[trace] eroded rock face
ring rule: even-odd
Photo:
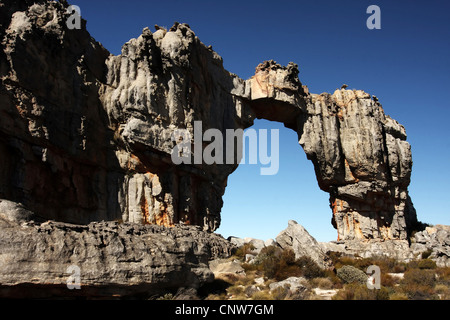
[[[49,219],[79,223],[87,223],[94,220],[111,220],[115,218],[114,202],[108,196],[120,169],[111,143],[113,136],[108,128],[106,115],[99,98],[99,85],[104,77],[105,59],[110,55],[103,47],[92,39],[84,27],[80,30],[67,30],[66,22],[69,15],[60,3],[49,1],[3,1],[0,5],[1,26],[0,33],[2,50],[0,50],[1,79],[0,96],[0,167],[0,197],[21,203],[30,210]]]
[[[314,165],[320,189],[329,193],[334,225],[340,240],[361,239],[406,239],[408,231],[416,221],[416,215],[407,191],[412,167],[411,149],[403,127],[385,114],[377,99],[362,91],[338,90],[332,94],[311,94],[298,78],[298,67],[292,63],[284,67],[270,60],[256,67],[255,76],[245,81],[225,70],[220,56],[201,42],[187,24],[175,24],[169,31],[158,27],[155,33],[145,28],[141,36],[126,43],[120,56],[110,55],[101,45],[91,38],[83,22],[81,30],[68,30],[66,4],[43,0],[17,3],[10,0],[0,4],[1,26],[0,74],[2,83],[0,93],[0,197],[20,203],[43,218],[82,224],[103,220],[174,226],[181,223],[201,226],[204,230],[213,231],[219,227],[223,196],[229,175],[237,168],[237,164],[194,164],[174,165],[170,156],[174,147],[173,134],[179,129],[187,129],[194,138],[195,121],[202,121],[201,134],[211,128],[220,130],[249,128],[256,117],[281,122],[287,127],[298,132],[300,144]],[[203,150],[205,146],[197,143],[194,147]]]
[[[330,193],[330,202],[333,213],[333,225],[337,228],[340,240],[363,239],[407,239],[407,231],[417,220],[416,214],[408,194],[407,188],[409,184],[412,167],[411,147],[406,140],[405,128],[385,114],[377,99],[362,91],[340,89],[333,94],[311,95],[307,113],[303,115],[303,127],[300,132],[300,142],[308,156],[314,163],[319,184],[322,190]]]
[[[35,223],[19,223],[0,217],[0,241],[1,245],[0,264],[0,297],[15,298],[73,298],[79,296],[94,298],[115,298],[160,296],[165,292],[176,292],[180,288],[198,289],[204,284],[212,281],[214,276],[208,265],[208,260],[231,256],[233,245],[218,235],[204,232],[197,226],[180,226],[169,228],[154,225],[120,224],[116,222],[102,222],[85,225],[75,225],[57,222]],[[72,266],[79,267],[79,290],[69,290],[68,286],[78,282],[73,276]]]

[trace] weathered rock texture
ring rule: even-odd
[[[80,30],[67,30],[66,4],[49,1],[3,1],[0,5],[0,35],[2,47],[0,51],[0,198],[22,203],[26,208],[47,219],[86,224],[93,221],[112,220],[171,226],[181,223],[201,226],[205,230],[213,231],[219,227],[223,196],[229,175],[237,168],[237,164],[196,164],[175,166],[170,157],[176,142],[170,138],[177,129],[188,129],[194,138],[194,121],[202,121],[202,133],[208,129],[244,129],[250,127],[256,118],[278,121],[299,133],[299,142],[314,165],[320,189],[329,193],[334,225],[340,239],[404,239],[417,218],[408,193],[412,163],[410,147],[403,127],[385,114],[377,99],[362,91],[338,90],[332,94],[312,94],[299,82],[297,65],[291,63],[285,68],[269,60],[258,66],[254,77],[245,81],[225,70],[220,56],[201,42],[187,24],[176,24],[168,31],[158,27],[155,33],[145,28],[141,36],[126,43],[120,56],[112,56],[86,32],[84,20]],[[197,143],[193,149],[206,147]]]
[[[175,293],[181,288],[199,289],[203,284],[213,281],[214,276],[208,265],[209,260],[230,256],[233,245],[218,235],[204,232],[197,226],[180,226],[169,228],[154,225],[122,224],[115,222],[103,222],[86,225],[75,225],[57,222],[48,222],[40,224],[27,222],[19,223],[0,217],[0,298],[73,298],[78,296],[94,298],[159,297],[165,292]],[[81,290],[69,290],[66,284],[75,284],[70,266],[79,266]]]
[[[426,257],[436,262],[437,267],[450,267],[450,226],[440,225],[433,227],[427,227],[424,231],[416,232],[411,239],[411,243],[407,240],[369,241],[365,242],[357,240],[352,240],[322,243],[319,243],[324,252],[340,252],[346,255],[353,256],[357,256],[365,258],[376,257],[386,257],[393,258],[400,261],[409,262],[415,259],[421,259]]]
[[[418,254],[422,255],[425,251],[429,253],[429,258],[435,261],[439,267],[450,267],[450,226],[442,225],[437,225],[433,227],[427,227],[425,230],[415,233],[411,247],[412,252],[417,256]]]
[[[325,269],[331,267],[331,260],[323,250],[322,246],[308,233],[306,229],[295,221],[289,221],[288,227],[279,234],[276,238],[277,245],[284,249],[291,249],[295,254],[296,259],[305,256],[310,257],[320,268]]]

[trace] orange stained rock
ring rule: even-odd
[[[174,224],[172,220],[171,222],[170,214],[167,210],[167,206],[164,206],[160,212],[155,216],[155,223],[158,225],[168,227],[174,227]]]

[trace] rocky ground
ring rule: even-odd
[[[68,29],[67,21],[69,17],[67,1],[33,0],[2,0],[0,7],[0,298],[141,298],[145,299],[172,298],[312,299],[317,297],[434,298],[448,297],[449,229],[444,226],[429,227],[410,236],[418,224],[416,212],[408,192],[412,167],[412,155],[405,128],[386,114],[378,98],[360,90],[339,89],[332,93],[313,94],[299,79],[299,67],[293,62],[284,67],[272,60],[259,63],[252,78],[245,80],[226,70],[220,55],[200,41],[188,24],[175,22],[169,30],[156,26],[154,32],[145,27],[140,36],[125,43],[120,55],[112,55],[90,35],[82,18],[78,29]],[[220,225],[224,194],[229,175],[237,169],[239,158],[231,164],[220,159],[212,165],[187,162],[177,166],[172,160],[172,152],[179,141],[174,135],[182,128],[194,136],[196,122],[202,122],[201,136],[207,129],[238,130],[250,128],[256,118],[280,122],[298,134],[300,145],[313,164],[319,187],[330,195],[332,221],[341,242],[319,243],[298,223],[291,221],[276,239],[265,242],[260,240],[226,239],[213,233]],[[362,285],[365,269],[369,264],[381,264],[385,290],[367,292]],[[206,151],[206,145],[198,144],[200,153]],[[186,158],[192,160],[196,152],[189,152]],[[413,288],[422,288],[419,295]]]
[[[208,299],[269,299],[332,300],[372,299],[383,300],[450,299],[450,264],[449,255],[450,235],[448,226],[437,225],[416,233],[410,238],[411,243],[403,241],[339,242],[319,243],[300,225],[294,221],[290,221],[287,229],[281,232],[276,239],[264,241],[250,238],[243,239],[231,237],[230,241],[240,247],[235,255],[227,259],[220,259],[210,262],[210,268],[214,273],[216,280],[226,283],[227,288],[210,295]],[[367,285],[374,284],[374,279],[367,273],[368,267],[373,265],[380,268],[380,287],[370,290]]]
[[[92,223],[88,225],[79,225],[50,221],[41,222],[33,220],[34,214],[11,202],[0,200],[0,298],[38,298],[42,299],[83,297],[90,299],[115,298],[140,298],[147,299],[171,292],[184,296],[188,291],[190,296],[194,295],[201,286],[215,279],[207,263],[213,259],[229,257],[234,247],[231,243],[219,235],[202,231],[200,227],[190,226],[180,226],[169,228],[153,225],[146,225],[123,223],[117,221]],[[79,268],[79,280],[80,290],[69,290],[68,284],[73,285],[77,280],[72,278],[73,267]]]
[[[75,298],[92,299],[258,299],[374,299],[449,299],[450,272],[448,251],[450,244],[449,226],[428,227],[423,231],[415,233],[409,247],[402,242],[347,243],[343,242],[319,243],[299,224],[293,220],[276,238],[265,241],[251,238],[242,239],[234,237],[226,239],[217,234],[203,231],[200,227],[179,225],[171,228],[114,221],[79,225],[50,221],[42,221],[22,206],[8,201],[0,200],[0,298],[71,299]],[[381,270],[381,290],[367,290],[368,276],[366,272],[369,265],[378,265]],[[79,268],[79,290],[68,287],[73,284],[73,266]]]

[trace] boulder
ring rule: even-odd
[[[239,248],[240,247],[241,247],[245,244],[245,240],[237,237],[231,236],[230,238],[229,236],[227,240],[234,245]]]
[[[36,217],[34,213],[28,210],[21,204],[6,200],[0,199],[0,217],[7,220],[14,222],[28,221]]]
[[[252,251],[253,254],[258,255],[265,246],[265,242],[263,240],[251,238],[245,238],[244,241],[249,244],[253,246],[254,248]]]
[[[361,270],[355,267],[349,265],[345,265],[342,267],[336,270],[336,275],[346,283],[354,283],[365,284],[368,282],[368,278],[369,278],[366,273],[365,273]]]
[[[331,266],[331,261],[322,249],[318,242],[308,233],[306,229],[295,221],[289,221],[287,229],[283,230],[276,238],[276,241],[282,249],[290,249],[294,252],[297,259],[303,256],[307,256],[311,258],[321,269],[327,268]]]
[[[307,285],[308,283],[306,279],[302,277],[290,277],[282,281],[271,283],[269,286],[271,292],[273,292],[277,290],[283,290],[283,289],[287,291],[286,297],[284,298],[294,297],[298,298],[302,296],[307,290]]]

